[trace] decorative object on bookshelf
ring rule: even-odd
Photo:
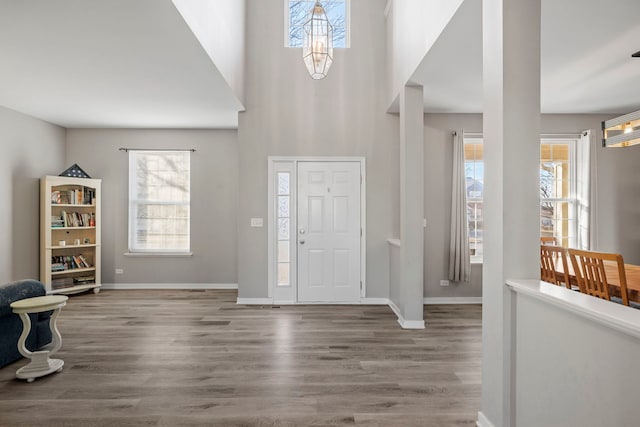
[[[91,178],[81,167],[74,163],[74,164],[60,174],[59,176],[71,177],[80,178]]]
[[[41,179],[41,251],[40,281],[45,285],[48,294],[64,293],[69,294],[81,292],[92,289],[95,293],[99,292],[101,267],[100,196],[101,180],[96,179],[60,176],[47,176]]]

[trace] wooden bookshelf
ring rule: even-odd
[[[100,212],[101,180],[55,176],[47,176],[41,179],[41,231],[40,280],[45,284],[48,294],[68,294],[82,292],[91,289],[96,293],[100,291],[101,253],[101,219]]]

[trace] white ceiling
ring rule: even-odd
[[[170,0],[0,0],[0,105],[67,127],[237,128],[237,113],[243,107]]]
[[[543,0],[542,15],[541,81],[541,108],[543,113],[626,113],[640,108],[640,58],[631,58],[631,54],[640,50],[640,0],[611,0],[605,3],[593,0]],[[482,54],[481,1],[465,0],[447,28],[421,63],[411,80],[425,86],[425,112],[482,112]]]
[[[237,112],[244,108],[170,0],[0,0],[0,105],[67,127],[237,128]],[[542,110],[546,113],[624,113],[640,108],[640,58],[631,59],[630,54],[640,49],[640,0],[611,0],[606,4],[593,0],[543,0],[542,29]],[[425,112],[482,112],[482,55],[481,0],[466,0],[413,75],[412,80],[425,86]]]

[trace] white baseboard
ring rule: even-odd
[[[364,305],[387,305],[389,304],[389,300],[390,299],[386,298],[366,297],[361,299],[361,304]]]
[[[199,290],[204,289],[238,289],[238,285],[234,283],[102,283],[101,288],[108,290],[139,290],[143,289],[148,290],[184,290],[197,289]]]
[[[377,298],[373,297],[371,298],[363,298],[358,302],[306,302],[284,301],[279,301],[268,298],[237,298],[237,304],[244,305],[388,305],[390,301],[386,298]]]
[[[479,427],[495,427],[493,423],[491,423],[489,419],[480,411],[479,413],[478,411],[478,418],[476,422],[476,426]]]
[[[482,297],[426,297],[423,302],[425,305],[446,304],[482,304]]]
[[[244,298],[238,297],[237,300],[237,304],[242,305],[274,305],[273,299],[269,298]]]
[[[393,310],[397,317],[397,320],[403,329],[425,329],[425,324],[424,320],[419,321],[415,320],[406,320],[402,315],[399,308],[397,306],[393,301],[389,300],[388,306]]]

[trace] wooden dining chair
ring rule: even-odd
[[[557,246],[558,244],[557,238],[553,236],[542,236],[541,235],[540,240],[541,245],[553,245]]]
[[[610,261],[615,262],[617,266],[622,304],[629,306],[629,302],[624,264],[622,255],[613,253],[608,253],[588,251],[575,249],[568,249],[568,251],[577,281],[581,292],[603,299],[611,300],[604,264],[604,261]]]
[[[561,286],[563,285],[571,290],[571,286],[568,273],[568,265],[565,248],[559,246],[547,245],[541,245],[540,252],[541,280],[550,283]],[[562,273],[557,272],[558,263],[561,263],[562,269]]]

